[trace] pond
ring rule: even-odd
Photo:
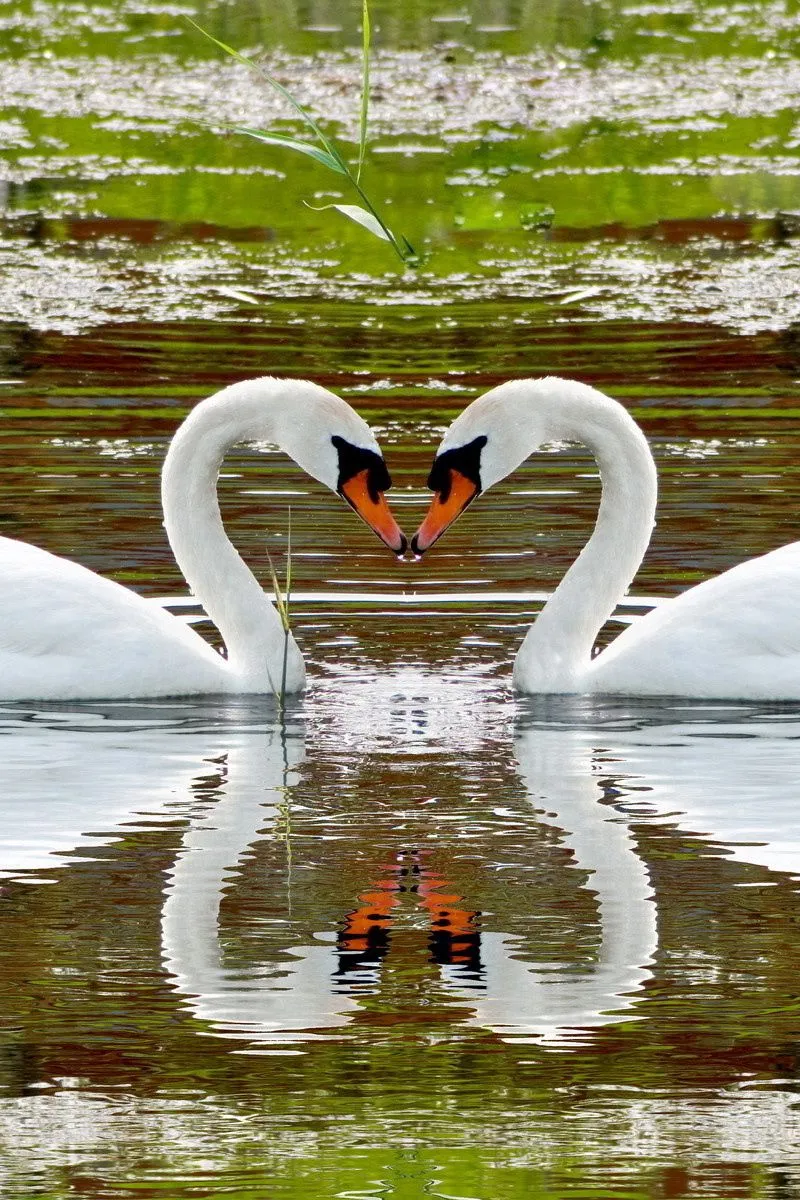
[[[580,446],[540,453],[470,509],[423,561],[398,563],[334,496],[273,450],[242,446],[226,459],[219,487],[227,531],[269,590],[268,552],[282,572],[291,510],[294,630],[308,664],[309,690],[281,711],[271,697],[2,705],[0,1191],[11,1197],[323,1198],[791,1197],[800,1195],[800,1010],[798,996],[800,705],[514,696],[510,666],[525,630],[587,538],[599,499],[596,465]],[[621,400],[648,435],[660,474],[658,525],[631,594],[602,633],[605,641],[659,599],[796,537],[800,474],[797,212],[800,6],[792,0],[723,5],[697,0],[374,4],[371,140],[364,178],[422,257],[413,270],[341,215],[304,206],[354,200],[312,161],[221,131],[236,122],[302,133],[281,99],[189,27],[184,15],[266,63],[354,154],[358,135],[360,3],[209,6],[122,0],[101,4],[1,3],[3,177],[0,216],[0,531],[84,563],[216,635],[187,593],[162,529],[157,477],[172,433],[193,403],[233,380],[265,374],[313,379],[348,399],[374,428],[393,478],[392,507],[409,534],[428,508],[427,471],[444,429],[470,399],[502,380],[553,373],[589,381]]]

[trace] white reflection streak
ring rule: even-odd
[[[0,716],[0,756],[3,766],[4,785],[0,799],[0,876],[32,881],[31,872],[67,865],[66,856],[78,849],[107,844],[119,836],[125,825],[142,816],[156,820],[173,818],[176,798],[185,794],[193,775],[202,767],[204,756],[220,752],[218,744],[205,737],[153,730],[105,729],[100,718],[87,714],[64,714],[70,728],[53,728],[54,714],[48,714],[40,721],[24,722]]]
[[[518,733],[514,746],[521,777],[534,807],[547,811],[546,820],[564,830],[563,842],[571,849],[576,864],[590,873],[588,887],[596,893],[601,927],[601,939],[596,962],[582,973],[546,970],[515,957],[520,947],[512,936],[488,931],[481,934],[481,958],[486,970],[487,993],[483,998],[467,992],[475,1014],[471,1022],[508,1035],[532,1035],[554,1045],[564,1041],[566,1030],[621,1021],[625,1010],[642,998],[642,987],[652,974],[651,966],[658,944],[656,903],[645,864],[639,856],[625,817],[599,802],[601,793],[593,772],[592,751],[568,731],[529,729]]]
[[[482,958],[486,970],[487,996],[470,996],[475,1022],[505,1034],[528,1033],[553,1043],[563,1041],[566,1030],[613,1022],[641,998],[658,945],[656,903],[645,865],[638,856],[627,822],[655,818],[691,832],[697,838],[719,845],[719,856],[788,876],[800,876],[800,820],[796,798],[800,766],[800,723],[794,710],[766,715],[746,706],[715,711],[666,704],[661,712],[648,708],[638,728],[531,727],[518,732],[515,746],[520,772],[533,805],[566,832],[563,839],[579,866],[592,873],[588,885],[596,893],[602,930],[597,965],[582,977],[543,973],[514,956],[520,947],[507,934],[483,933]],[[613,776],[620,779],[622,794],[615,808],[600,804],[596,759],[598,742],[603,745],[602,762],[613,761]],[[626,796],[626,784],[636,789]]]
[[[305,757],[301,739],[282,739],[279,730],[248,738],[228,754],[228,776],[219,799],[203,816],[195,819],[184,837],[181,851],[169,875],[169,889],[162,911],[162,959],[196,1018],[211,1022],[220,1032],[258,1042],[291,1042],[291,1031],[335,1028],[348,1022],[357,1002],[346,996],[334,995],[332,984],[337,966],[336,946],[329,944],[286,948],[297,960],[281,961],[278,973],[248,966],[245,974],[225,965],[220,932],[220,909],[224,893],[238,873],[237,867],[246,853],[278,816],[279,805],[286,802],[286,789],[296,782],[290,771]]]
[[[675,721],[613,735],[604,741],[620,759],[619,768],[641,777],[649,789],[640,799],[652,815],[673,818],[683,829],[724,845],[733,859],[792,876],[800,876],[800,808],[797,797],[800,778],[800,725],[795,704],[775,713],[766,715],[744,708],[738,720]]]

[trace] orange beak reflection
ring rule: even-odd
[[[435,493],[426,517],[411,541],[412,552],[419,556],[429,549],[445,530],[466,508],[478,494],[478,485],[456,469],[450,468],[450,489],[444,501],[441,492]]]
[[[364,521],[395,554],[402,557],[407,547],[407,540],[394,518],[383,493],[369,490],[369,469],[364,469],[351,477],[340,488],[342,496]]]

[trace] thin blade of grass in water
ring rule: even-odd
[[[325,150],[310,143],[279,134],[269,133],[243,126],[229,126],[231,132],[243,134],[267,144],[274,144],[309,156],[335,172],[347,175],[346,171],[339,161]]]
[[[356,183],[360,182],[366,154],[370,92],[370,65],[371,33],[368,0],[363,0],[362,11],[362,82],[359,139],[359,155],[356,176]]]
[[[332,203],[321,206],[316,206],[303,202],[314,211],[321,212],[331,209],[335,209],[351,220],[365,228],[376,236],[392,244],[392,238],[390,232],[376,216],[361,206]]]
[[[326,135],[309,111],[279,82],[255,62],[210,34],[189,16],[185,17],[195,29],[227,54],[256,72],[283,97],[288,101],[317,138],[320,148],[299,139],[246,126],[228,126],[234,131],[268,144],[272,144],[311,157],[327,168],[346,177],[363,202],[363,206],[333,203],[319,207],[307,204],[316,211],[334,208],[375,236],[389,243],[405,266],[416,266],[419,260],[414,248],[404,235],[398,237],[385,222],[364,190],[360,182],[366,154],[369,110],[370,58],[371,29],[369,15],[368,0],[363,0],[362,47],[362,89],[360,111],[359,152],[355,174],[334,142]]]
[[[291,571],[291,506],[288,510],[287,545],[285,583],[285,599],[284,603],[285,621],[284,628],[285,632],[281,687],[281,696],[285,697],[288,654],[288,645],[290,626]]]
[[[347,166],[335,145],[327,137],[309,111],[303,107],[287,89],[268,72],[251,59],[237,51],[208,32],[190,17],[186,15],[186,20],[205,37],[225,52],[252,70],[256,71],[268,84],[287,100],[314,133],[327,153],[338,163],[342,173],[349,174]],[[264,131],[268,136],[268,131]]]
[[[268,546],[266,552],[276,606],[284,632],[284,642],[280,689],[278,692],[272,684],[282,712],[285,706],[286,684],[288,657],[288,647],[291,627],[289,606],[291,585],[291,511],[289,511],[289,521],[287,537],[287,551],[285,597],[280,585],[271,557]]]
[[[266,551],[273,589],[276,607],[283,627],[285,632],[289,630],[288,621],[283,594],[272,561],[268,548]]]

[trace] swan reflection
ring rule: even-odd
[[[31,873],[66,863],[71,852],[113,842],[127,825],[139,819],[165,821],[182,817],[195,792],[217,776],[216,760],[247,734],[247,727],[261,727],[270,708],[262,702],[218,699],[173,703],[161,701],[136,701],[82,706],[51,704],[36,705],[12,704],[0,709],[0,752],[2,756],[4,785],[0,802],[0,877],[31,881]]]
[[[503,811],[526,821],[516,849],[548,829],[562,852],[560,869],[582,874],[597,911],[589,930],[574,929],[570,941],[591,940],[590,952],[578,963],[565,954],[563,963],[540,959],[508,909],[481,910],[475,876],[461,869],[451,844],[466,837],[480,878],[516,863],[499,863],[483,810],[473,828],[452,829],[439,805],[409,839],[382,850],[355,893],[319,896],[319,911],[338,909],[337,919],[316,923],[313,938],[293,941],[294,924],[287,918],[280,952],[271,949],[271,966],[226,968],[219,906],[236,885],[235,869],[263,838],[276,838],[281,805],[307,805],[310,799],[292,780],[300,748],[290,758],[275,740],[240,760],[241,790],[232,768],[225,795],[203,826],[191,828],[173,872],[163,923],[165,959],[194,1012],[223,1032],[264,1044],[304,1041],[359,1023],[366,997],[380,995],[393,960],[414,931],[426,947],[429,967],[424,985],[451,1009],[451,1027],[484,1028],[506,1038],[575,1045],[582,1031],[638,1014],[658,948],[657,908],[646,864],[636,843],[635,826],[668,818],[718,841],[747,839],[733,850],[755,862],[791,871],[797,826],[786,810],[786,785],[797,777],[800,729],[792,719],[756,715],[747,707],[719,709],[600,702],[544,701],[522,708],[513,739],[517,788]],[[382,696],[393,735],[388,741],[374,723],[361,726],[366,754],[398,756],[398,732],[405,727],[409,770],[417,781],[438,755],[484,749],[487,756],[510,754],[510,738],[486,742],[486,727],[465,693],[406,679]],[[346,710],[324,705],[324,721],[316,722],[315,755],[357,741],[352,714],[375,712],[379,702],[367,686]],[[504,895],[507,904],[525,894],[525,875]],[[374,797],[363,793],[356,800],[362,816]],[[529,909],[522,916],[532,922],[546,915]],[[488,694],[490,720],[501,715]],[[337,855],[335,838],[325,854]]]
[[[520,910],[527,891],[518,863],[498,864],[486,818],[454,836],[469,836],[480,874],[495,874],[502,864],[513,881],[506,903],[517,903],[513,922],[500,910],[482,912],[476,888],[447,843],[446,812],[436,809],[405,845],[397,841],[378,855],[353,896],[340,882],[337,895],[318,895],[318,912],[338,908],[338,920],[316,922],[312,938],[298,939],[286,897],[281,939],[272,931],[261,940],[263,958],[243,969],[240,956],[228,954],[235,934],[223,916],[224,903],[234,895],[244,862],[280,837],[279,828],[291,806],[308,804],[294,770],[302,760],[301,744],[274,736],[241,748],[229,758],[229,775],[212,810],[194,817],[170,877],[162,924],[164,962],[195,1015],[224,1033],[267,1044],[305,1041],[358,1021],[364,998],[381,993],[384,972],[413,932],[424,942],[430,967],[425,983],[450,1010],[452,1024],[480,1027],[511,1037],[529,1036],[559,1042],[567,1030],[615,1021],[641,996],[657,944],[655,904],[645,865],[638,854],[626,814],[606,805],[590,751],[569,733],[532,727],[520,729],[515,740],[517,794],[506,796],[523,838],[538,839],[544,826],[569,865],[588,876],[600,934],[586,963],[539,961],[522,933],[507,931],[541,915]],[[407,767],[418,781],[425,764],[420,755],[427,740],[433,755],[464,750],[463,741],[441,745],[442,728],[466,723],[480,749],[480,725],[471,709],[452,707],[467,697],[434,686],[434,697],[424,695],[424,680],[407,689],[396,686],[383,698],[393,727],[392,750],[397,758],[397,730],[405,720],[411,743]],[[323,757],[332,744],[349,744],[346,715],[318,731],[317,750]],[[507,756],[511,744],[503,741],[485,749]],[[250,930],[246,942],[254,959],[259,941]],[[380,733],[376,733],[371,752],[380,758]],[[364,693],[360,698],[373,713],[376,705]],[[360,808],[369,807],[371,796],[360,796]],[[360,712],[357,698],[346,713]],[[338,854],[334,839],[327,853]]]
[[[185,836],[181,852],[169,874],[168,891],[162,912],[163,960],[179,991],[185,994],[195,1015],[230,1035],[259,1040],[296,1030],[331,1029],[345,1023],[358,1003],[344,995],[332,1003],[337,966],[336,946],[322,937],[315,946],[286,944],[280,962],[271,967],[249,963],[243,977],[242,969],[226,963],[225,944],[220,931],[220,908],[226,891],[235,888],[238,866],[260,837],[275,830],[281,808],[290,804],[289,791],[297,782],[296,768],[304,758],[303,737],[288,737],[279,727],[249,740],[229,754],[227,780],[221,787],[212,809],[196,816]]]
[[[685,830],[713,855],[750,864],[731,879],[800,874],[800,839],[794,794],[800,771],[800,717],[789,709],[550,697],[515,705],[487,679],[476,692],[455,679],[405,672],[379,682],[348,680],[348,703],[342,703],[342,678],[323,681],[283,725],[270,704],[231,700],[180,705],[124,704],[73,712],[55,707],[32,713],[8,707],[0,721],[5,770],[0,831],[0,873],[30,881],[51,867],[69,868],[69,853],[113,842],[132,827],[163,825],[177,851],[164,879],[160,953],[174,997],[208,1032],[244,1040],[252,1049],[290,1047],[325,1037],[375,1036],[381,1024],[403,1021],[410,1005],[418,1028],[438,1037],[490,1031],[502,1038],[574,1046],[601,1025],[646,1014],[643,1000],[658,957],[658,909],[642,847],[655,826],[664,843]]]
[[[601,748],[620,790],[618,809],[633,818],[665,820],[676,827],[717,844],[725,857],[792,876],[800,875],[800,807],[797,801],[797,781],[800,777],[800,708],[797,704],[768,706],[743,702],[706,703],[594,697],[551,697],[527,700],[522,704],[523,721],[553,738],[568,738],[576,747]]]
[[[533,1034],[549,1043],[558,1043],[571,1028],[601,1025],[621,1019],[622,1012],[641,997],[657,947],[657,908],[646,865],[639,855],[626,817],[613,807],[603,806],[604,780],[598,773],[597,753],[571,731],[543,729],[535,726],[519,728],[513,745],[519,773],[531,803],[540,820],[555,826],[574,863],[589,874],[589,887],[597,899],[600,935],[594,959],[577,974],[571,963],[560,970],[524,961],[520,939],[498,932],[487,932],[482,939],[482,955],[490,985],[484,997],[475,997],[472,1023],[484,1025],[501,1034]]]

